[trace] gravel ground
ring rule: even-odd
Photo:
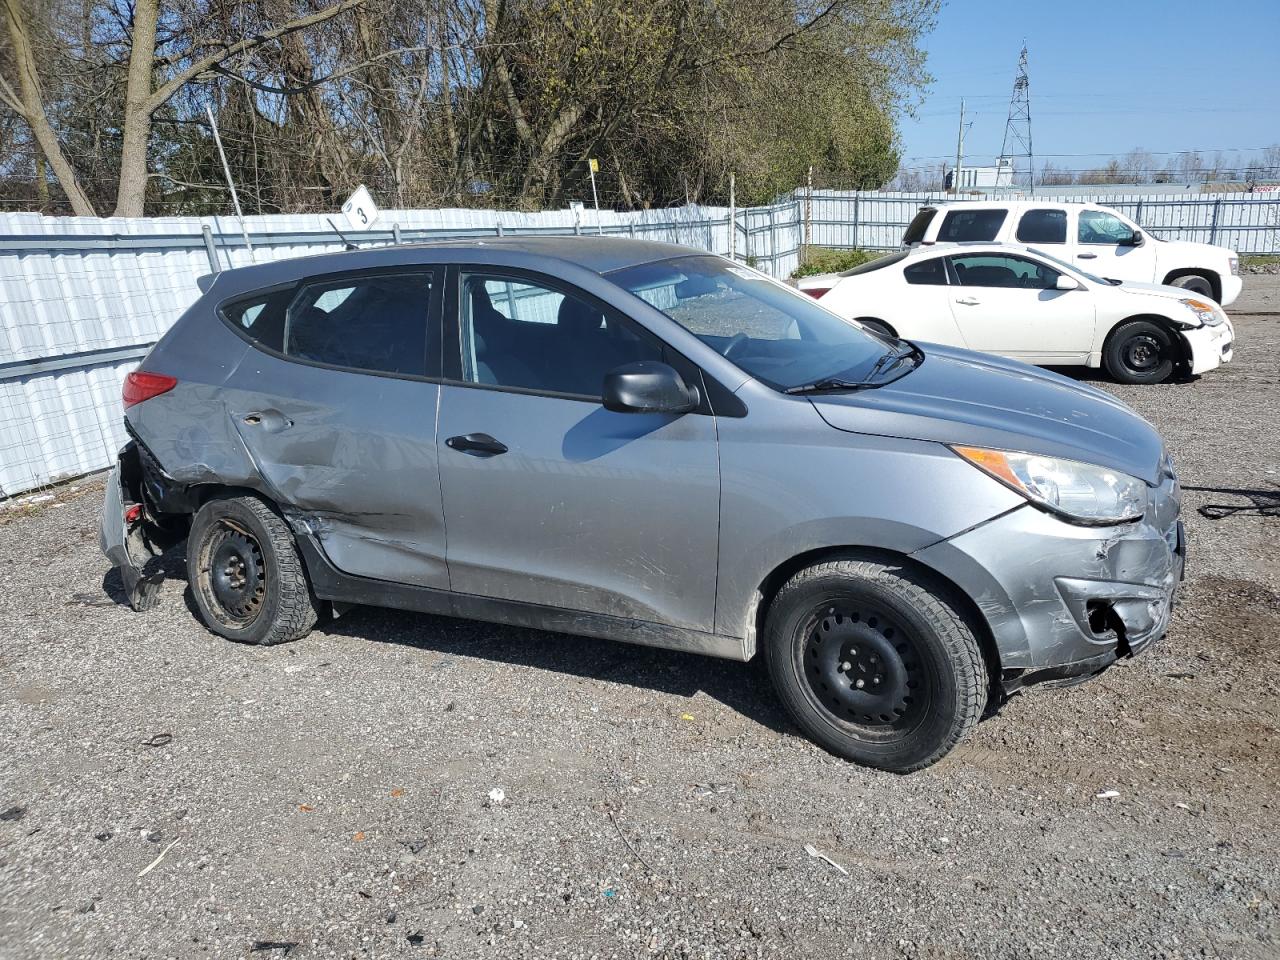
[[[758,667],[569,637],[377,610],[358,610],[295,645],[257,650],[221,642],[196,624],[178,567],[156,611],[130,613],[96,548],[99,483],[0,523],[0,746],[0,957],[598,957],[1273,958],[1280,955],[1280,700],[1280,519],[1280,427],[1276,418],[1280,316],[1241,318],[1236,363],[1192,383],[1113,390],[1155,422],[1170,442],[1184,483],[1192,552],[1184,597],[1167,641],[1083,688],[1021,695],[941,765],[905,778],[872,772],[837,761],[801,738],[782,715]],[[809,843],[838,866],[805,854]]]

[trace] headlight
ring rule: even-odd
[[[972,464],[1029,499],[1032,503],[1073,522],[1089,525],[1104,525],[1139,519],[1145,514],[1147,503],[1147,486],[1142,480],[1108,468],[1075,461],[1031,454],[953,445],[953,451]]]
[[[1231,256],[1229,259],[1229,271],[1232,276],[1239,275],[1239,256]]]
[[[1193,312],[1203,326],[1214,326],[1221,323],[1222,318],[1218,311],[1212,303],[1196,299],[1182,299],[1180,302]]]

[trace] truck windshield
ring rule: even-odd
[[[777,390],[794,390],[819,383],[838,383],[852,389],[879,385],[911,371],[918,362],[888,364],[880,361],[903,352],[903,343],[872,334],[821,307],[812,299],[756,271],[710,255],[684,257],[629,267],[607,274],[610,281],[648,302],[749,374]]]

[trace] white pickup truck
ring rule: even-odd
[[[1159,239],[1118,212],[1096,204],[1045,201],[1032,198],[1006,201],[960,201],[922,207],[904,232],[903,245],[908,247],[938,243],[989,241],[1026,244],[1094,274],[1112,279],[1177,286],[1229,306],[1240,294],[1242,287],[1236,252],[1220,246],[1186,241]]]

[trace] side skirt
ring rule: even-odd
[[[334,567],[313,535],[299,532],[295,537],[317,597],[333,602],[393,608],[604,639],[741,661],[750,660],[746,640],[655,623],[588,612],[565,610],[542,605],[462,594],[416,585],[401,584],[346,574]]]

